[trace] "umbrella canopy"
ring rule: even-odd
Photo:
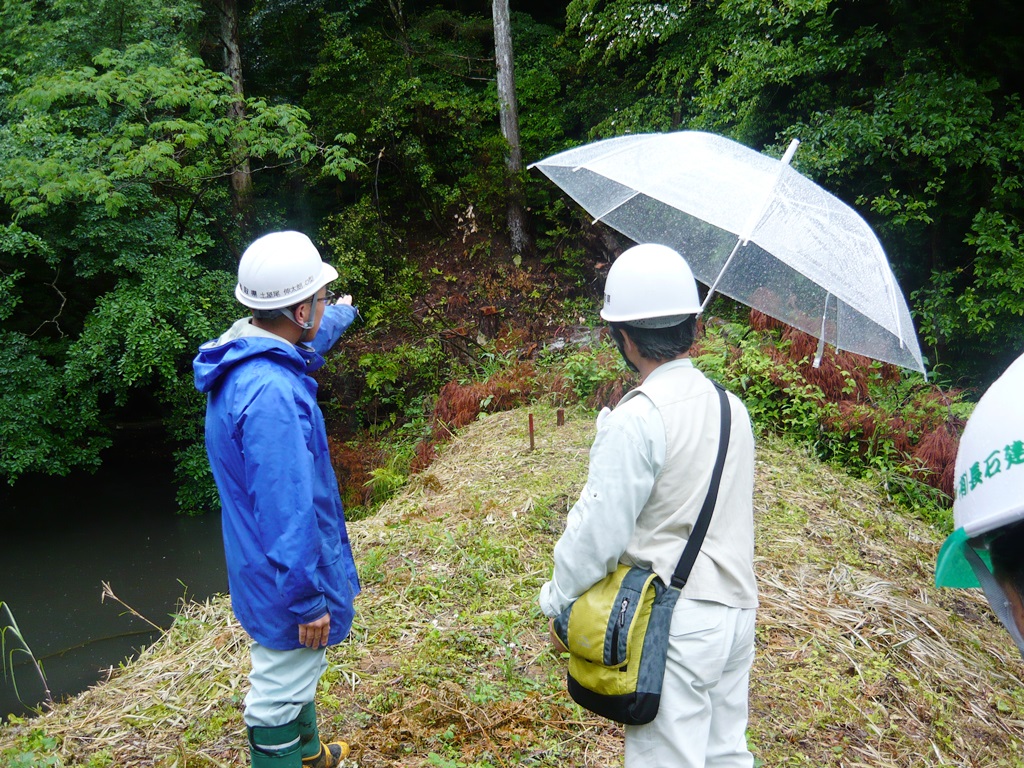
[[[925,373],[925,369],[908,308],[879,241],[869,226],[854,210],[788,165],[797,142],[780,162],[723,137],[693,130],[672,133],[631,135],[600,141],[555,155],[529,166],[540,170],[593,216],[637,242],[658,242],[682,252],[697,278],[718,291],[820,339],[819,358],[825,341],[842,349]]]

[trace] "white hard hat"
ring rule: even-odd
[[[979,583],[964,555],[968,540],[1024,520],[1024,355],[1022,355],[985,392],[968,421],[959,444],[955,465],[954,532],[944,543],[936,564],[936,585],[952,587],[977,587]]]
[[[634,246],[623,252],[611,266],[605,285],[604,305],[599,315],[608,322],[622,322],[641,327],[659,328],[678,324],[688,316],[699,313],[701,304],[696,283],[689,265],[677,251],[662,244],[647,243]]]
[[[321,288],[337,278],[339,274],[333,267],[323,262],[318,250],[306,235],[295,231],[280,231],[265,235],[254,241],[243,254],[239,264],[235,295],[240,303],[254,309],[279,309],[291,306],[314,294]]]

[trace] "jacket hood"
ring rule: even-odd
[[[237,365],[255,357],[269,358],[281,365],[301,373],[315,370],[323,361],[319,354],[309,349],[295,346],[282,338],[253,326],[246,317],[235,323],[219,338],[201,345],[193,363],[195,385],[198,390],[205,394],[211,391],[223,375]]]

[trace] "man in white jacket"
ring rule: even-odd
[[[642,244],[626,250],[612,265],[606,283],[602,318],[610,323],[611,334],[626,362],[640,374],[640,385],[628,393],[612,411],[602,410],[591,452],[587,484],[569,514],[565,530],[554,550],[554,573],[539,593],[541,609],[552,618],[621,563],[651,568],[668,584],[708,491],[719,442],[720,410],[716,388],[689,360],[700,303],[692,272],[680,254],[662,245]],[[753,758],[746,745],[749,676],[754,654],[754,630],[757,596],[753,565],[753,509],[754,440],[747,409],[731,394],[732,426],[718,499],[700,553],[674,610],[660,709],[651,724],[625,727],[625,763],[627,768],[752,768]]]

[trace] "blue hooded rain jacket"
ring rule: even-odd
[[[357,311],[349,305],[326,306],[318,333],[309,347],[295,346],[250,324],[247,318],[237,322],[220,339],[203,344],[193,362],[196,387],[207,395],[206,448],[222,506],[223,535],[233,611],[246,632],[261,645],[277,650],[299,649],[298,625],[317,620],[327,612],[331,616],[329,644],[336,644],[347,636],[354,616],[353,599],[360,590],[336,478],[331,466],[324,419],[316,400],[317,382],[308,374],[324,364],[323,356],[352,322]]]

